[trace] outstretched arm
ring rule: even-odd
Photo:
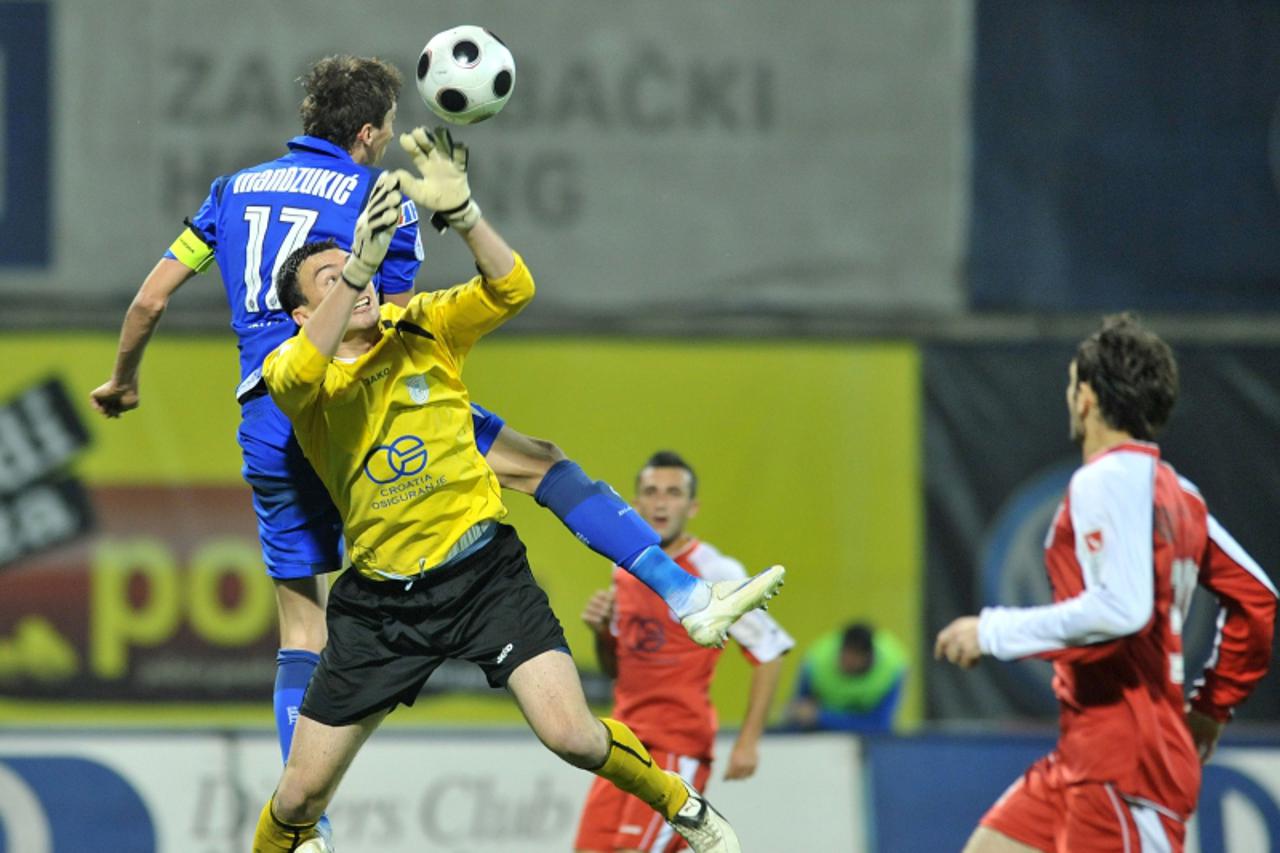
[[[504,424],[485,457],[503,487],[532,496],[551,467],[567,458],[561,449],[552,442],[526,435]]]
[[[532,277],[500,234],[483,218],[479,207],[471,197],[467,174],[468,151],[464,145],[454,142],[448,130],[441,127],[430,133],[421,127],[400,137],[401,145],[413,160],[419,175],[400,169],[395,173],[402,191],[420,207],[436,211],[431,222],[448,225],[460,235],[472,253],[480,273],[476,279],[443,292],[422,303],[421,308],[432,319],[431,326],[443,332],[450,348],[458,356],[464,356],[479,338],[515,315],[532,299],[535,289]]]
[[[1119,645],[1099,645],[1139,632],[1151,619],[1154,613],[1152,484],[1150,476],[1136,477],[1108,458],[1077,471],[1070,484],[1068,502],[1076,556],[1085,588],[1078,595],[1046,606],[1017,608],[987,607],[980,614],[979,632],[982,651],[1005,661],[1028,656],[1079,658],[1075,647],[1098,646],[1086,652],[1092,656],[1114,651]]]
[[[301,332],[287,340],[266,356],[263,365],[263,379],[276,404],[293,418],[314,402],[321,393],[328,366],[346,332],[354,305],[361,296],[372,296],[371,278],[384,257],[399,215],[399,194],[395,187],[395,177],[385,172],[378,180],[368,203],[357,220],[351,253],[338,271],[336,261],[321,266],[316,273],[314,286],[325,289],[319,303],[305,320]]]
[[[472,198],[467,173],[469,153],[465,145],[454,142],[448,128],[440,127],[429,133],[425,128],[419,127],[400,137],[401,146],[412,159],[420,174],[416,176],[402,170],[396,172],[401,188],[417,204],[437,212],[432,218],[433,224],[445,223],[461,236],[474,256],[482,276],[487,280],[501,279],[511,272],[515,264],[513,252],[499,234],[482,217],[480,208]]]
[[[379,176],[366,206],[357,220],[350,254],[341,270],[340,284],[330,287],[320,304],[303,325],[303,330],[309,340],[326,359],[334,356],[346,333],[355,303],[363,296],[372,296],[370,285],[373,275],[384,258],[399,217],[400,196],[394,175],[384,172]]]
[[[514,253],[503,237],[498,233],[486,219],[479,218],[473,227],[465,230],[459,229],[458,232],[472,253],[486,286],[491,282],[502,279],[514,269],[515,263]]]
[[[91,403],[95,410],[109,418],[115,418],[139,406],[139,371],[146,347],[166,308],[170,297],[197,272],[179,261],[169,258],[162,258],[142,283],[127,312],[122,327],[115,364],[110,379],[91,392]]]
[[[986,607],[978,617],[961,617],[942,630],[935,644],[935,657],[969,668],[985,653],[1004,661],[1033,656],[1051,659],[1095,660],[1120,648],[1112,641],[1141,631],[1154,613],[1154,585],[1151,568],[1153,555],[1151,478],[1133,477],[1115,469],[1115,463],[1099,462],[1078,471],[1071,481],[1068,502],[1083,590],[1078,594],[1052,604],[1035,607]]]

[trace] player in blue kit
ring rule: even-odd
[[[225,287],[240,352],[240,382],[235,394],[243,412],[239,431],[244,477],[252,488],[264,561],[276,588],[281,637],[275,692],[276,716],[282,752],[287,756],[299,704],[326,640],[324,611],[328,587],[319,575],[342,567],[340,519],[325,489],[301,453],[289,423],[267,394],[260,375],[263,358],[298,329],[280,306],[273,280],[284,259],[302,244],[330,238],[349,248],[356,221],[381,170],[376,168],[392,138],[401,75],[392,65],[376,59],[337,56],[319,60],[301,80],[307,94],[300,109],[304,134],[289,140],[284,156],[214,180],[204,203],[142,284],[126,315],[112,378],[91,393],[92,406],[106,417],[115,418],[139,405],[139,369],[146,346],[173,293],[216,261]],[[524,436],[478,406],[472,423],[477,445],[504,487],[530,494],[559,517],[587,546],[630,570],[668,601],[695,640],[705,645],[722,645],[728,626],[782,583],[780,566],[762,573],[745,588],[710,585],[679,568],[658,546],[659,536],[606,484],[589,478],[551,442]],[[423,255],[417,208],[408,199],[400,207],[400,222],[375,280],[386,302],[407,305]],[[443,229],[446,220],[439,212],[433,220]]]

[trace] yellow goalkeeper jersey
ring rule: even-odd
[[[410,576],[440,564],[463,533],[479,522],[506,516],[497,479],[476,448],[468,392],[461,378],[464,358],[477,339],[520,311],[534,295],[534,281],[519,255],[512,271],[500,280],[485,282],[479,277],[445,291],[417,294],[404,309],[390,304],[381,306],[381,340],[368,352],[352,362],[326,358],[307,337],[305,329],[266,356],[262,375],[275,402],[291,420],[301,447],[328,490],[343,519],[348,559],[362,573],[375,578]]]

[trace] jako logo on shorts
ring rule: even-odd
[[[367,455],[364,465],[364,473],[374,483],[384,485],[394,482],[404,477],[410,477],[421,473],[426,467],[428,456],[424,441],[419,436],[407,435],[395,439],[392,443],[375,446]]]

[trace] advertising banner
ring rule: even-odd
[[[939,850],[959,850],[985,812],[1034,760],[1048,752],[1053,742],[1049,736],[966,735],[931,735],[914,738],[875,738],[867,740],[865,757],[868,770],[868,812],[874,815],[875,841],[872,849],[881,853],[928,853]],[[1204,770],[1199,806],[1187,828],[1185,853],[1258,853],[1280,847],[1280,749],[1274,741],[1251,743],[1245,739],[1233,744],[1230,737]]]
[[[267,698],[273,678],[276,638],[274,593],[262,567],[248,495],[243,489],[224,487],[138,487],[101,487],[90,493],[99,514],[99,535],[88,541],[24,563],[21,570],[0,573],[0,636],[9,655],[0,657],[0,696],[77,701],[99,699],[230,701]]]
[[[700,508],[690,530],[754,571],[782,562],[791,580],[770,609],[801,648],[850,619],[871,619],[912,646],[917,645],[920,585],[919,362],[915,347],[901,343],[849,344],[510,338],[494,335],[469,354],[466,377],[474,399],[501,414],[518,431],[552,440],[590,473],[630,497],[636,472],[655,451],[670,447],[685,456],[698,471]],[[70,473],[82,479],[98,517],[97,534],[0,569],[0,723],[57,720],[76,723],[249,724],[269,720],[277,636],[273,592],[261,563],[249,489],[240,479],[235,351],[231,338],[162,334],[151,343],[143,369],[139,408],[109,421],[88,408],[88,393],[108,376],[117,345],[114,333],[0,336],[0,398],[36,386],[58,365],[70,400],[92,443],[72,459]],[[507,492],[508,517],[528,546],[531,564],[561,620],[592,699],[607,707],[610,683],[598,674],[591,635],[578,616],[592,592],[609,584],[610,563],[579,543],[554,516],[525,495]],[[437,722],[520,721],[519,712],[504,691],[488,689],[478,668],[465,664],[437,671],[428,684],[430,694],[404,715]],[[736,724],[745,711],[753,667],[732,651],[721,660],[711,693],[725,725]],[[912,667],[904,700],[903,721],[919,719],[920,672]],[[800,654],[787,655],[774,713],[789,695]],[[826,435],[819,465],[811,441],[795,438],[818,430]]]
[[[405,77],[396,119],[397,131],[440,122],[422,103],[413,80],[421,48],[434,33],[462,24],[484,25],[497,33],[515,54],[516,76],[511,102],[497,118],[454,131],[471,149],[471,184],[486,214],[527,259],[544,292],[519,321],[558,327],[574,318],[628,320],[640,312],[666,322],[749,311],[783,321],[789,313],[863,309],[958,308],[963,300],[957,274],[964,234],[970,5],[917,0],[853,3],[824,0],[796,16],[766,4],[717,5],[654,0],[641,6],[550,0],[541,3],[386,0],[376,10],[335,4],[319,15],[309,2],[224,2],[213,8],[149,0],[57,3],[0,3],[0,50],[40,50],[38,63],[15,51],[3,67],[20,129],[46,111],[57,136],[25,134],[0,151],[12,176],[25,175],[35,193],[8,195],[11,205],[34,200],[45,207],[9,207],[1,219],[0,294],[43,294],[24,314],[58,307],[90,322],[107,322],[94,308],[123,308],[141,280],[199,207],[215,177],[281,155],[285,141],[300,133],[298,77],[318,58],[337,53],[379,56],[395,64]],[[427,233],[425,284],[439,288],[471,274],[471,261],[460,241]],[[176,301],[220,311],[217,272],[211,271]],[[40,11],[39,40],[9,26],[13,7]],[[13,227],[42,212],[46,219],[26,226],[46,243],[27,242]],[[384,165],[407,168],[408,160],[393,142]],[[22,252],[43,263],[39,268],[3,266]]]
[[[235,487],[120,486],[96,488],[89,497],[100,509],[100,530],[94,539],[40,558],[25,558],[22,570],[0,575],[0,639],[0,676],[0,698],[80,704],[96,701],[143,703],[265,703],[275,677],[276,605],[272,584],[263,569],[247,490]],[[423,693],[495,695],[477,666],[449,662],[434,674]],[[610,702],[611,682],[592,673],[585,686],[592,701]]]
[[[927,543],[925,612],[928,677],[927,716],[936,719],[1026,715],[1051,718],[1058,708],[1049,687],[1050,665],[1040,660],[1009,663],[986,661],[970,672],[931,660],[931,638],[956,616],[977,613],[983,606],[1044,604],[1052,600],[1042,559],[1045,536],[1073,471],[1081,464],[1080,452],[1069,440],[1065,393],[1068,363],[1075,353],[1075,341],[1056,343],[993,345],[931,345],[924,357],[926,525]],[[1275,511],[1280,505],[1280,460],[1275,451],[1280,428],[1280,348],[1178,346],[1182,394],[1160,443],[1163,458],[1199,487],[1213,514],[1274,579],[1280,576],[1280,542],[1274,534]],[[1215,601],[1200,591],[1183,632],[1189,685],[1209,654],[1214,631]],[[1238,712],[1238,719],[1275,719],[1280,715],[1280,681],[1268,676]]]
[[[0,853],[82,853],[91,838],[95,853],[239,853],[247,848],[259,812],[281,773],[273,735],[242,731],[52,733],[17,730],[0,734]],[[1049,735],[990,735],[855,738],[842,735],[772,736],[762,740],[759,772],[748,781],[728,782],[713,776],[707,794],[737,829],[745,849],[773,853],[801,850],[817,853],[919,853],[960,849],[984,812],[1028,764],[1052,746]],[[357,757],[329,809],[340,850],[392,853],[562,853],[570,849],[591,775],[560,762],[526,731],[451,733],[401,730],[376,732]],[[1205,771],[1198,811],[1187,827],[1186,853],[1255,853],[1280,846],[1280,747],[1273,741],[1233,740],[1229,737]]]
[[[89,436],[61,379],[49,378],[25,388],[0,406],[0,567],[71,541],[91,530],[94,515],[80,481],[66,472],[71,462],[89,443]]]
[[[280,776],[279,754],[273,736],[238,732],[167,734],[66,734],[0,733],[0,853],[239,853],[248,849],[258,815]],[[571,850],[582,805],[593,777],[560,761],[526,731],[459,734],[377,732],[357,756],[329,810],[338,849],[390,853],[560,853]],[[758,775],[746,781],[711,781],[708,794],[752,849],[763,851],[805,850],[862,853],[866,850],[857,741],[839,736],[764,738]]]

